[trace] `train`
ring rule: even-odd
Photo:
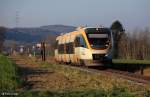
[[[60,63],[72,64],[80,66],[102,66],[106,64],[110,64],[112,63],[113,47],[113,38],[112,31],[109,29],[111,28],[103,27],[79,27],[74,31],[63,34],[59,35],[61,36],[56,37],[55,50],[55,60]]]

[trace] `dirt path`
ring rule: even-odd
[[[57,73],[49,69],[43,67],[38,64],[32,64],[23,59],[19,58],[12,58],[16,63],[18,65],[21,78],[23,81],[23,88],[22,86],[21,90],[41,90],[39,91],[44,90],[44,91],[47,90],[52,90],[50,91],[56,90],[60,88],[62,87],[60,86],[68,86],[63,84],[68,84],[68,80],[67,79],[64,75],[60,74]]]

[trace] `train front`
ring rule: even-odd
[[[85,64],[92,66],[97,66],[101,65],[110,64],[112,63],[112,57],[113,43],[113,39],[112,34],[109,28],[86,28],[85,31],[86,36],[88,43],[88,47],[90,50],[90,52],[89,52],[92,59],[93,60],[89,60],[85,61]]]

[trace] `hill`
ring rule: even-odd
[[[10,40],[22,42],[38,42],[42,40],[44,38],[49,36],[51,37],[55,37],[59,35],[61,34],[59,33],[64,33],[69,32],[75,30],[76,27],[63,25],[46,25],[48,26],[44,26],[33,28],[8,28],[8,29],[5,34],[6,38],[6,40]]]

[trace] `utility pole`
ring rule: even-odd
[[[43,40],[41,43],[41,51],[42,61],[45,61],[46,59],[45,46],[45,42]]]

